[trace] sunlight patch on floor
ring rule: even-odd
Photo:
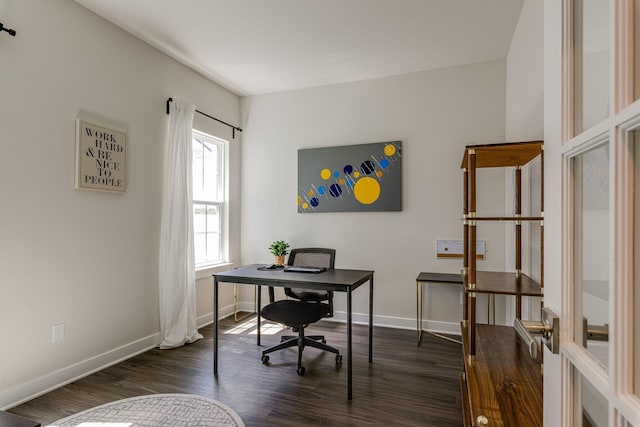
[[[235,326],[224,333],[227,334],[242,334],[257,335],[257,320],[255,317],[250,319],[243,321]],[[262,318],[261,325],[261,335],[274,335],[280,332],[284,329],[282,325],[264,320]]]

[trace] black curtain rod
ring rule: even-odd
[[[5,31],[9,33],[9,35],[14,36],[16,35],[16,31],[13,29],[5,27],[1,22],[0,25],[0,32]]]
[[[242,132],[243,130],[239,127],[230,124],[214,117],[198,110],[197,109],[194,111],[208,118],[212,119],[232,128],[232,138],[235,139],[235,131],[237,131]],[[170,102],[172,102],[173,101],[171,97],[167,99],[166,104],[166,111],[167,115],[170,114]]]

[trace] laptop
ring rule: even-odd
[[[300,266],[285,266],[284,271],[287,272],[313,273],[319,273],[323,272],[327,270],[327,268],[323,267]]]

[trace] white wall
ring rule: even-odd
[[[285,239],[294,246],[323,246],[336,248],[336,267],[375,270],[375,297],[374,308],[376,324],[415,328],[415,279],[420,271],[460,272],[462,260],[435,259],[436,239],[462,239],[462,173],[460,167],[465,144],[503,142],[505,109],[505,61],[484,63],[372,80],[243,98],[243,108],[242,193],[242,263],[272,261],[266,247],[274,240]],[[400,139],[403,143],[403,207],[401,212],[341,213],[297,214],[297,149],[378,142]],[[459,298],[460,288],[434,285],[428,293],[429,303],[425,316],[432,321],[425,326],[457,333],[462,312]],[[487,240],[488,259],[481,262],[483,269],[504,269],[503,228],[484,229],[479,237]],[[483,175],[481,207],[490,210],[496,203],[503,204],[503,175],[487,170]],[[367,291],[354,292],[354,320],[362,320],[367,310]],[[344,316],[345,298],[340,294],[336,303],[337,314]]]
[[[71,0],[0,0],[2,23],[17,30],[17,36],[0,35],[0,121],[2,152],[0,159],[0,325],[0,408],[6,407],[68,379],[154,345],[158,335],[158,240],[161,201],[162,155],[168,121],[164,102],[170,95],[191,99],[200,109],[232,123],[239,123],[239,98],[98,17]],[[81,116],[126,129],[128,136],[127,193],[115,194],[74,190],[75,118]],[[211,313],[210,279],[199,283],[200,302],[199,315]],[[51,326],[65,323],[65,340],[52,345]],[[232,228],[236,245],[232,256],[238,258],[238,210],[232,212]],[[238,207],[238,173],[231,184],[234,201]],[[235,171],[238,167],[239,149],[237,140],[233,144]],[[221,137],[231,138],[230,132],[222,127],[213,130]]]
[[[506,62],[507,66],[506,83],[506,114],[505,129],[506,139],[510,141],[539,140],[544,138],[544,122],[543,61],[544,57],[543,32],[543,5],[538,0],[525,0],[517,26],[514,32]]]
[[[543,49],[543,6],[538,0],[528,0],[523,3],[523,7],[511,43],[507,58],[505,135],[507,141],[519,141],[542,140],[544,135]],[[522,229],[522,243],[523,247],[522,262],[523,272],[540,281],[540,228],[538,223],[524,223]],[[540,215],[540,162],[537,158],[522,170],[522,207],[524,215]],[[497,296],[498,314],[499,322],[512,326],[515,315],[514,298]],[[515,225],[508,222],[505,226],[506,234],[506,265],[511,272],[515,266]],[[514,168],[507,168],[505,172],[505,213],[510,215],[514,213]],[[540,298],[524,298],[523,319],[537,319],[539,315]],[[502,303],[506,309],[501,313]]]

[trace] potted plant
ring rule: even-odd
[[[280,241],[274,241],[269,247],[270,252],[274,255],[275,259],[275,264],[277,265],[284,266],[285,262],[285,257],[288,253],[289,245],[286,241],[278,240]]]

